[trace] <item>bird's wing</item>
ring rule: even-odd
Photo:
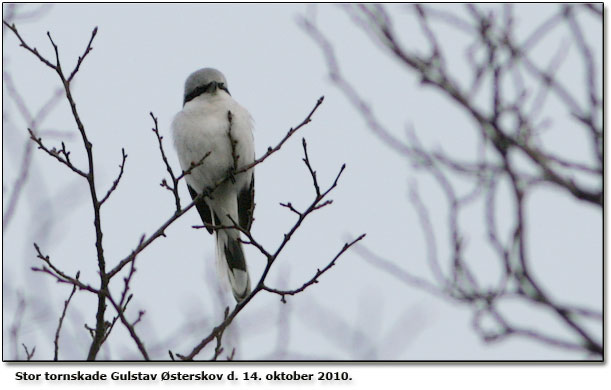
[[[255,203],[254,202],[254,174],[251,173],[251,177],[250,186],[241,190],[238,195],[238,214],[239,224],[245,231],[250,231],[251,226],[253,221],[253,215]]]
[[[214,225],[214,222],[212,220],[212,214],[210,209],[203,198],[195,204],[204,224]],[[199,195],[191,186],[187,184],[189,191],[193,200]],[[209,233],[213,234],[213,229],[207,226],[206,227]]]

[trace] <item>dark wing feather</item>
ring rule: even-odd
[[[251,177],[251,182],[249,187],[244,189],[238,193],[238,209],[239,225],[245,230],[249,232],[253,221],[254,205],[255,207],[254,198],[254,173]]]
[[[210,209],[207,205],[205,201],[202,199],[196,203],[196,207],[204,224],[214,225],[212,218],[212,214]],[[198,195],[196,191],[189,185],[187,185],[192,198],[195,199]],[[213,234],[213,228],[206,227],[209,233]]]

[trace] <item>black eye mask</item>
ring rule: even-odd
[[[197,87],[191,92],[185,96],[184,100],[183,105],[200,95],[208,92],[209,87],[211,86],[212,82],[205,85]],[[217,88],[223,90],[229,94],[230,95],[231,95],[228,90],[224,83],[217,83]]]

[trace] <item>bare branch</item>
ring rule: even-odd
[[[87,174],[75,166],[70,162],[69,157],[70,152],[65,149],[65,146],[62,142],[62,149],[58,150],[55,148],[50,149],[46,147],[43,143],[41,138],[36,136],[32,130],[28,129],[29,134],[31,139],[38,145],[38,149],[45,151],[49,155],[72,170],[75,173],[82,177],[87,178]]]
[[[227,135],[229,139],[231,147],[231,153],[233,162],[233,166],[232,168],[235,172],[238,168],[238,162],[240,157],[237,153],[236,148],[238,141],[234,138],[232,133],[233,117],[231,111],[227,111],[227,117],[229,126],[228,127]],[[232,182],[236,181],[232,177]]]
[[[259,164],[265,160],[280,149],[288,139],[296,133],[300,129],[304,126],[311,122],[313,115],[320,106],[324,100],[324,96],[321,96],[317,101],[314,107],[302,122],[295,127],[290,128],[289,130],[276,146],[272,147],[270,146],[267,151],[264,155],[257,159],[252,163],[241,168],[235,172],[236,174],[244,172],[250,169]]]
[[[247,236],[250,241],[245,243],[255,245],[267,258],[267,264],[256,286],[250,295],[242,301],[227,315],[227,311],[223,322],[217,326],[186,355],[176,354],[181,360],[193,360],[212,340],[218,340],[213,358],[214,360],[222,353],[221,342],[224,331],[238,314],[259,292],[263,290],[281,295],[284,302],[284,295],[293,295],[302,292],[311,285],[317,283],[319,277],[333,266],[339,257],[354,244],[364,238],[364,233],[350,243],[346,243],[342,249],[324,269],[318,270],[314,277],[308,280],[303,286],[296,290],[283,291],[266,287],[265,282],[271,268],[293,236],[308,216],[328,203],[326,197],[337,185],[340,177],[345,168],[345,163],[341,168],[332,184],[324,191],[320,190],[315,173],[311,166],[307,153],[307,142],[302,141],[304,152],[304,162],[312,178],[316,194],[310,205],[302,212],[296,212],[298,219],[284,236],[282,241],[274,252],[266,250],[252,237],[251,233],[241,227],[228,215],[234,226],[207,226],[217,229],[233,228],[238,230]],[[283,207],[292,208],[287,205]]]
[[[22,344],[22,346],[25,352],[26,356],[26,360],[28,361],[32,360],[33,357],[35,353],[36,347],[32,348],[32,349],[30,352],[25,344]]]
[[[163,161],[169,174],[173,184],[170,188],[165,179],[161,182],[161,186],[169,190],[173,193],[175,200],[177,213],[181,208],[180,198],[178,192],[178,188],[177,183],[178,181],[168,160],[163,147],[163,136],[160,135],[158,127],[158,120],[151,111],[149,114],[153,120],[154,126],[152,129],[158,141],[159,148],[161,155]]]
[[[41,268],[33,267],[32,271],[46,273],[55,278],[58,282],[72,285],[75,289],[77,287],[81,290],[89,291],[95,295],[109,301],[115,309],[120,320],[127,329],[145,360],[149,360],[149,356],[143,343],[135,331],[135,326],[141,319],[145,312],[140,311],[137,319],[131,323],[126,319],[124,311],[132,296],[125,298],[135,269],[133,265],[128,276],[125,280],[125,287],[120,301],[123,306],[120,305],[113,299],[108,290],[96,289],[81,282],[78,278],[78,273],[76,278],[71,277],[60,270],[52,263],[48,255],[43,255],[38,245],[34,244],[37,253],[37,257],[43,261],[48,267],[44,266]],[[109,329],[113,324],[104,321],[104,331],[98,349],[107,338],[109,333]],[[95,329],[90,329],[95,342],[97,332],[97,324]]]
[[[59,338],[64,319],[66,315],[69,304],[77,289],[77,285],[74,285],[70,294],[68,298],[64,303],[64,307],[61,315],[59,319],[58,326],[55,334],[54,347],[54,360],[56,361],[58,360],[59,346]],[[78,280],[80,272],[78,272],[74,278]]]
[[[327,266],[322,269],[318,269],[315,275],[311,279],[307,281],[300,287],[296,289],[292,290],[280,290],[265,286],[264,285],[263,290],[280,295],[282,303],[286,303],[285,296],[288,295],[295,295],[302,292],[307,288],[312,285],[318,283],[318,278],[322,275],[335,265],[336,262],[343,253],[356,243],[364,238],[367,234],[363,234],[348,243],[345,243],[341,250],[340,250]]]
[[[27,50],[37,57],[39,60],[52,69],[56,69],[56,66],[50,62],[39,53],[37,49],[29,46],[23,39],[19,33],[15,25],[14,24],[10,24],[5,20],[3,20],[3,24],[13,32],[20,42],[20,46]]]
[[[295,209],[290,201],[286,203],[280,203],[279,202],[280,206],[288,208],[291,211],[296,214],[300,217],[302,216],[302,213]]]
[[[309,171],[312,177],[314,187],[316,192],[316,197],[320,196],[320,188],[317,181],[316,172],[312,169],[307,152],[307,144],[305,138],[302,138],[302,144],[304,152],[304,156],[303,160]]]
[[[128,156],[125,152],[125,148],[122,148],[122,161],[120,165],[119,166],[120,170],[119,174],[115,180],[114,180],[112,185],[110,189],[108,190],[106,194],[99,203],[100,206],[105,202],[116,189],[122,177],[123,176],[125,163]]]
[[[144,314],[144,311],[140,311],[138,317],[134,322],[130,323],[126,318],[124,312],[124,308],[118,305],[109,293],[106,297],[110,302],[115,309],[121,321],[128,331],[132,339],[136,344],[140,352],[145,360],[150,360],[149,356],[143,342],[137,334],[135,330],[135,326],[141,319]]]
[[[98,31],[97,25],[93,30],[90,39],[83,55],[78,57],[77,63],[74,69],[71,73],[67,80],[68,83],[70,83],[79,70],[81,65],[85,58],[90,52],[93,49],[92,46],[93,41]]]

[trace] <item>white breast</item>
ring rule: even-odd
[[[187,177],[187,181],[197,192],[201,192],[204,188],[212,186],[220,180],[226,177],[227,173],[233,166],[232,150],[228,133],[229,129],[228,110],[232,113],[231,132],[233,139],[237,141],[236,152],[239,156],[237,168],[254,162],[254,141],[252,131],[252,119],[249,113],[229,95],[222,90],[213,95],[204,94],[188,102],[173,120],[172,127],[174,142],[182,169],[187,170],[192,162],[198,162],[208,151],[212,152],[202,166],[194,170],[192,174]],[[250,175],[241,174],[236,177],[235,190],[240,189],[250,184]]]

